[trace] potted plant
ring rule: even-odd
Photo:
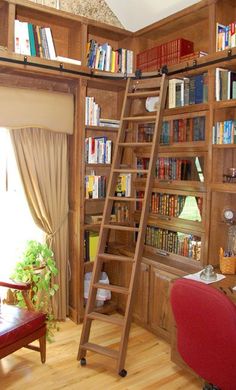
[[[53,282],[52,278],[58,274],[58,270],[54,259],[54,255],[52,251],[48,246],[49,245],[33,240],[28,241],[25,249],[22,255],[21,261],[17,262],[15,269],[12,276],[16,281],[29,282],[32,284],[31,295],[31,300],[36,310],[45,312],[47,316],[47,336],[49,341],[52,341],[53,331],[58,328],[52,311],[51,297],[52,298],[58,289],[58,285]],[[19,307],[25,307],[25,303],[21,292],[17,292],[16,295]]]

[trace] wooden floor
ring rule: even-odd
[[[5,390],[56,390],[60,389],[93,390],[141,390],[172,390],[183,389],[194,390],[201,389],[200,382],[170,362],[170,349],[168,344],[142,328],[132,323],[126,362],[127,375],[124,379],[117,375],[115,369],[115,361],[94,353],[87,353],[87,365],[82,368],[76,359],[81,329],[81,325],[76,325],[68,319],[66,322],[60,324],[60,331],[56,333],[55,340],[52,344],[47,344],[47,359],[45,365],[41,364],[38,353],[27,349],[22,349],[0,361],[0,389]],[[106,345],[111,345],[115,348],[118,344],[119,334],[117,327],[97,322],[92,328],[92,341]]]

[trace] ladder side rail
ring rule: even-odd
[[[138,273],[140,266],[144,245],[144,239],[146,228],[149,206],[151,195],[152,184],[154,180],[155,164],[159,149],[159,142],[161,130],[163,114],[163,111],[165,107],[165,100],[167,88],[167,82],[165,74],[161,77],[162,81],[162,86],[160,98],[160,103],[157,110],[156,117],[156,122],[153,135],[153,142],[152,149],[150,157],[150,167],[147,179],[145,188],[145,192],[140,222],[141,229],[138,234],[134,258],[134,262],[131,273],[130,284],[133,287],[129,294],[127,299],[126,306],[124,322],[124,327],[122,332],[120,346],[122,346],[122,350],[120,352],[118,361],[117,366],[117,371],[120,372],[124,367],[125,359],[127,350],[128,342],[128,337],[132,320],[132,311],[135,299],[135,292],[137,288]]]

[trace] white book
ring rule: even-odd
[[[59,61],[72,64],[77,65],[81,65],[81,61],[79,60],[74,59],[60,56],[56,56],[55,58],[58,62]]]
[[[129,74],[133,72],[133,51],[131,50],[127,50],[126,55],[127,65],[126,63],[127,74]]]
[[[106,71],[110,71],[111,67],[111,54],[112,48],[108,43],[106,47],[105,58],[105,63],[104,70]]]
[[[112,146],[112,142],[111,140],[107,140],[105,146],[105,163],[107,164],[111,164],[111,154]]]
[[[20,25],[20,42],[21,54],[27,55],[31,55],[30,47],[29,34],[28,27],[28,23],[26,22],[21,22]]]
[[[93,199],[97,199],[99,197],[98,194],[99,183],[101,179],[100,180],[100,176],[94,176],[93,191]]]
[[[14,29],[14,40],[15,48],[14,46],[15,53],[21,54],[21,47],[20,42],[21,42],[20,38],[21,34],[21,22],[19,20],[15,20]]]
[[[126,197],[130,197],[131,195],[131,174],[129,173],[127,174],[122,174],[123,177],[124,175],[125,185],[125,195]]]
[[[50,59],[55,60],[53,59],[57,59],[56,54],[54,43],[51,31],[51,28],[49,27],[45,27],[46,38],[48,46],[49,54]]]

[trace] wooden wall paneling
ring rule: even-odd
[[[234,0],[217,0],[216,3],[216,22],[218,22],[226,25],[232,22],[235,22],[236,14],[236,5]]]
[[[70,315],[73,320],[80,323],[83,313],[83,260],[83,231],[80,226],[83,222],[83,202],[84,190],[82,176],[82,171],[83,161],[81,161],[82,149],[84,146],[83,136],[84,132],[84,106],[83,104],[85,97],[86,80],[80,79],[75,88],[75,132],[72,137],[70,145],[69,167],[70,176],[69,197],[70,209],[72,214],[69,234],[70,240],[70,263],[71,279],[69,285],[69,292],[70,300],[69,304],[70,308]]]

